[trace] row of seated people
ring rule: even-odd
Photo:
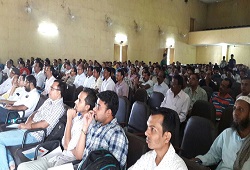
[[[169,110],[158,110],[158,113],[151,115],[148,120],[148,127],[145,133],[147,139],[148,147],[154,150],[149,152],[140,158],[135,165],[132,166],[131,169],[154,169],[155,167],[171,169],[187,169],[185,163],[176,155],[172,145],[170,143],[171,136],[174,129],[173,116]],[[93,140],[97,132],[94,125],[90,129],[88,127],[94,117],[98,122],[105,121],[105,116],[100,112],[111,115],[111,123],[113,120],[112,111],[116,111],[111,109],[105,108],[105,106],[108,107],[108,101],[116,102],[117,104],[110,102],[118,107],[117,103],[118,99],[116,93],[109,91],[100,93],[98,96],[97,105],[94,110],[89,113],[87,108],[84,115],[77,115],[77,112],[80,107],[80,101],[88,101],[86,97],[87,95],[87,91],[83,91],[79,96],[79,98],[76,102],[76,111],[72,109],[67,112],[68,119],[64,137],[63,142],[67,141],[67,133],[72,133],[69,136],[73,135],[73,131],[74,126],[70,126],[68,126],[68,123],[72,123],[73,116],[77,120],[81,118],[85,121],[82,121],[83,125],[81,124],[83,128],[77,128],[80,134],[80,137],[78,143],[73,139],[69,141],[68,146],[69,148],[70,142],[74,142],[77,147],[84,147],[85,143],[85,148],[83,152],[84,156],[87,151],[88,151],[87,146],[93,147],[97,144],[100,148],[100,142],[107,147],[105,141],[114,139],[110,135],[106,134],[110,131],[105,131],[105,139],[100,140],[100,139]],[[71,158],[67,158],[68,148],[62,154],[51,160],[42,159],[35,161],[24,163],[19,165],[18,169],[47,169],[44,167],[49,167],[62,164],[76,158],[69,157]],[[109,143],[109,149],[123,166],[121,156],[119,160],[115,153],[114,148],[117,144],[119,149],[122,146],[126,148],[127,141],[124,137],[122,141],[126,143],[121,144],[117,141],[113,144]],[[249,117],[249,108],[247,110],[246,103],[250,104],[249,98],[243,97],[237,101],[236,107],[240,107],[234,113],[239,111],[242,106],[246,109]],[[204,168],[197,165],[193,165],[191,160],[191,162],[185,159],[188,166],[195,166],[195,168]],[[223,157],[215,161],[222,159],[222,164],[224,167],[223,163],[230,167],[232,163],[230,165],[226,163]],[[105,102],[105,97],[102,99],[101,95],[106,93],[110,93],[106,95],[106,102]],[[79,151],[81,151],[77,149],[73,149],[71,154]],[[239,133],[247,131],[238,129],[236,129]],[[78,146],[82,138],[83,142],[83,145]],[[201,159],[206,165],[206,159]],[[69,128],[67,131],[67,127],[72,127],[71,132]],[[244,164],[244,168],[247,168],[247,164],[248,163]],[[221,134],[216,141],[221,139]],[[88,144],[91,143],[91,138],[94,144]],[[195,161],[200,162],[200,160],[194,159]],[[226,138],[231,138],[230,134]],[[223,150],[218,150],[224,154]],[[65,150],[67,147],[64,142]],[[240,123],[238,120],[234,123]],[[105,123],[100,123],[104,126],[105,126]],[[10,131],[5,133],[14,133]],[[111,98],[115,95],[115,99]],[[236,153],[232,158],[236,157]],[[83,156],[83,160],[87,158]],[[99,123],[99,128],[102,127]],[[248,146],[242,145],[246,148]],[[75,121],[73,121],[73,125],[74,125]],[[95,100],[92,104],[94,105]],[[229,129],[225,131],[230,131]],[[93,128],[95,129],[91,130]]]
[[[57,91],[59,89],[56,90],[56,88],[50,90],[52,91]],[[30,83],[29,81],[28,84]],[[32,83],[31,82],[31,84],[32,84]]]

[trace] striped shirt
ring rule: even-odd
[[[226,94],[226,96],[224,98],[220,97],[219,92],[214,92],[211,97],[210,102],[215,106],[216,112],[216,119],[220,119],[222,115],[223,110],[229,106],[233,106],[234,104],[234,99],[228,94]]]
[[[49,125],[47,128],[47,132],[46,136],[48,136],[59,121],[59,118],[64,114],[65,110],[63,103],[63,98],[53,101],[52,99],[48,98],[38,110],[38,112],[34,115],[33,119],[33,123],[34,122],[46,121]],[[32,132],[31,135],[35,137],[38,141],[41,141],[42,139],[43,132],[39,131],[37,132]]]

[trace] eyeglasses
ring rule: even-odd
[[[60,89],[55,88],[51,86],[50,88],[53,92],[55,90],[60,91]]]

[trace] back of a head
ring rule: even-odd
[[[119,106],[119,100],[117,94],[113,91],[108,90],[107,91],[99,92],[101,93],[97,94],[97,97],[106,104],[108,109],[111,109],[113,117],[115,117],[117,111]]]

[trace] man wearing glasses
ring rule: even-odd
[[[77,67],[77,76],[75,77],[74,84],[76,87],[77,89],[79,86],[83,86],[84,82],[86,78],[85,74],[84,73],[84,68],[83,64],[79,64]]]
[[[0,122],[5,122],[8,112],[8,110],[13,110],[17,112],[12,113],[11,117],[15,118],[20,116],[21,117],[23,115],[19,115],[18,109],[19,110],[24,110],[25,112],[25,117],[29,116],[34,110],[39,100],[39,93],[37,92],[36,85],[36,80],[34,76],[32,75],[30,75],[25,78],[25,82],[24,84],[25,90],[27,93],[28,94],[24,95],[17,101],[13,104],[6,104],[5,107],[0,107]],[[23,114],[23,112],[20,112],[20,114]]]
[[[6,148],[8,146],[13,146],[22,144],[23,136],[27,129],[46,128],[47,132],[46,136],[48,136],[59,121],[59,118],[64,114],[65,110],[64,108],[62,95],[65,89],[66,85],[60,80],[55,80],[51,87],[49,94],[49,98],[45,101],[41,107],[31,115],[29,117],[25,123],[21,123],[18,127],[19,129],[15,130],[7,131],[0,133],[0,169],[15,169],[15,164],[13,158],[10,153]],[[32,132],[27,135],[26,143],[33,143],[42,141],[43,132],[39,131],[40,132]],[[35,87],[35,80],[34,76],[30,75],[31,77],[27,76],[26,81],[26,88]],[[31,83],[33,85],[27,85]]]

